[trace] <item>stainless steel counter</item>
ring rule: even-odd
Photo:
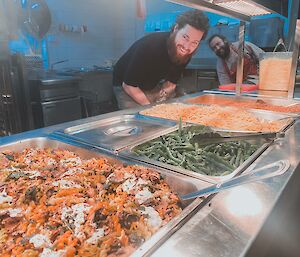
[[[240,186],[217,194],[212,200],[210,205],[203,208],[165,243],[155,252],[153,256],[166,256],[166,252],[170,256],[245,256],[246,251],[258,234],[265,220],[271,212],[287,182],[290,178],[299,163],[300,149],[298,146],[300,138],[300,123],[296,123],[293,127],[289,129],[285,138],[279,140],[257,159],[253,165],[259,167],[280,159],[288,159],[291,164],[289,171],[282,176],[272,179]]]
[[[152,254],[152,256],[170,256],[174,257],[181,256],[192,257],[192,256],[215,257],[223,256],[221,257],[247,256],[248,250],[252,247],[255,240],[274,208],[287,184],[294,173],[299,162],[300,150],[299,144],[300,140],[300,123],[298,122],[288,129],[284,138],[277,139],[272,146],[267,149],[248,169],[257,168],[281,159],[288,159],[291,165],[289,169],[284,175],[258,182],[254,182],[233,188],[219,193],[214,196],[209,204],[202,208],[194,215]],[[106,118],[121,114],[135,113],[143,107],[133,110],[125,110],[106,114],[31,131],[7,137],[0,138],[0,144],[4,144],[27,138],[39,136],[46,136],[57,130],[62,130],[71,126],[82,124],[88,121],[92,121]],[[287,253],[285,256],[296,256]],[[290,196],[295,197],[291,192]]]

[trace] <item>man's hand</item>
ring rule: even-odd
[[[123,83],[122,86],[125,92],[136,102],[141,105],[145,105],[150,104],[150,102],[147,97],[142,90],[138,87],[131,86],[126,84],[127,83]]]
[[[175,94],[176,84],[172,83],[168,81],[166,81],[163,85],[161,90],[164,95],[166,95],[167,98],[171,97]]]

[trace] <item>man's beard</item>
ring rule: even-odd
[[[225,59],[229,56],[230,52],[230,46],[228,42],[224,42],[224,45],[222,46],[215,52],[217,56],[223,59]]]
[[[183,55],[178,54],[177,49],[177,47],[175,41],[176,33],[174,32],[173,31],[170,35],[170,36],[167,41],[167,45],[168,53],[172,63],[179,65],[185,64],[189,62],[192,56],[195,52],[198,49],[196,49],[191,53],[183,56]]]

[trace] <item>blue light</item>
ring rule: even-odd
[[[22,8],[26,8],[27,4],[27,0],[21,0],[21,4]]]
[[[31,9],[35,9],[36,8],[40,6],[38,5],[40,4],[36,3],[32,5],[31,8]]]

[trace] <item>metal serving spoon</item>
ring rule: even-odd
[[[208,187],[195,192],[180,196],[181,200],[186,200],[195,198],[211,194],[216,193],[223,190],[237,186],[247,183],[265,179],[281,175],[287,171],[290,166],[289,160],[279,160],[279,161],[269,164],[257,169],[255,169],[248,173],[247,174],[235,177],[227,181]],[[276,167],[276,169],[273,168]]]

